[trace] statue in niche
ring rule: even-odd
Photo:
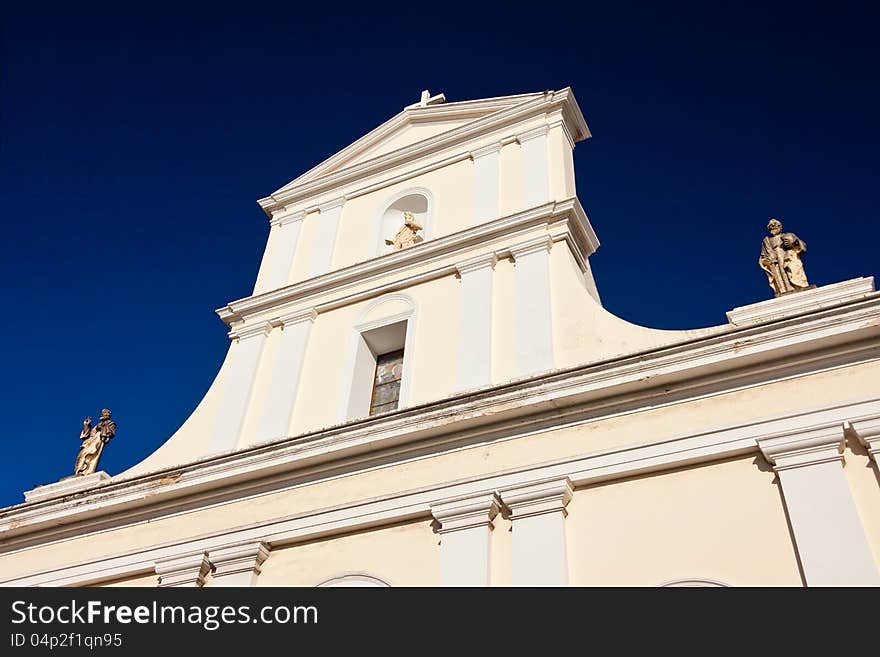
[[[393,247],[394,252],[414,245],[423,241],[423,238],[416,233],[423,228],[415,218],[414,214],[409,211],[403,212],[404,224],[398,231],[392,241],[386,238],[385,244]]]
[[[116,423],[111,420],[111,411],[105,408],[101,411],[100,420],[94,427],[90,416],[83,421],[83,426],[80,437],[82,444],[75,463],[74,476],[81,476],[95,473],[104,445],[115,435]]]
[[[793,233],[782,233],[782,222],[772,217],[767,226],[770,235],[763,239],[759,265],[767,274],[769,283],[775,292],[775,296],[780,296],[792,292],[811,288],[807,280],[801,260],[801,254],[806,253],[806,244]]]

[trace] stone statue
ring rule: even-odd
[[[423,241],[423,238],[416,233],[423,228],[415,218],[413,212],[405,211],[403,214],[404,220],[404,224],[398,231],[393,240],[385,239],[385,244],[392,246],[394,251],[403,249]]]
[[[770,235],[763,239],[759,265],[767,274],[769,283],[777,296],[811,287],[808,283],[801,260],[801,254],[806,253],[806,244],[793,233],[783,233],[781,222],[772,217],[767,226]]]
[[[101,411],[100,420],[94,427],[90,416],[83,421],[83,426],[80,437],[82,441],[81,447],[75,463],[74,476],[80,476],[94,473],[104,446],[115,435],[116,425],[111,419],[111,411],[105,408]]]

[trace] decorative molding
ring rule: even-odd
[[[579,263],[585,263],[587,257],[593,253],[598,243],[577,197],[562,201],[551,202],[463,230],[453,234],[426,241],[409,248],[387,254],[274,290],[234,301],[215,311],[226,324],[270,310],[310,301],[321,312],[367,298],[453,273],[454,265],[445,265],[416,276],[406,277],[407,271],[421,268],[428,262],[481,246],[488,242],[518,234],[539,226],[552,224],[558,232],[563,224],[568,224],[568,240]],[[316,303],[316,297],[329,292],[339,296],[324,303]],[[377,286],[366,290],[361,289],[364,283],[376,280]],[[359,288],[360,292],[344,297],[344,291],[351,288]],[[393,270],[398,279],[388,283],[387,274]]]
[[[501,140],[470,151],[469,155],[471,159],[478,159],[482,157],[500,152],[502,145]]]
[[[501,489],[498,494],[503,502],[511,511],[511,519],[515,520],[548,513],[560,512],[567,515],[565,508],[573,496],[573,484],[567,476],[559,479],[553,479],[511,488]]]
[[[805,319],[788,320],[767,326],[728,330],[720,334],[620,358],[541,375],[372,418],[363,419],[231,453],[209,456],[188,464],[127,479],[117,479],[97,489],[80,493],[83,502],[72,508],[67,498],[8,507],[0,517],[0,535],[7,547],[36,539],[32,536],[13,537],[39,531],[63,535],[65,523],[90,522],[98,515],[120,522],[143,507],[187,499],[198,502],[199,496],[223,488],[232,494],[241,483],[310,468],[350,457],[359,460],[365,454],[380,454],[383,448],[402,449],[429,439],[436,450],[446,443],[483,439],[491,429],[500,440],[516,436],[535,428],[590,421],[618,413],[727,391],[851,363],[879,358],[876,341],[880,328],[880,302],[867,300]],[[737,438],[740,454],[757,449],[755,436],[766,436],[880,416],[880,400],[839,411],[818,414],[809,422],[791,419],[751,429]],[[692,454],[679,453],[679,461],[712,457],[720,452],[701,449]],[[782,358],[782,362],[767,359],[766,353]],[[662,468],[666,462],[662,458],[651,467]],[[174,477],[172,484],[165,481],[170,472]],[[805,350],[815,355],[804,359]],[[579,483],[569,472],[561,472]],[[669,386],[677,391],[670,397]]]
[[[550,126],[546,124],[544,124],[522,133],[516,135],[516,139],[521,143],[537,138],[545,136],[548,134]]]
[[[33,490],[23,492],[26,502],[37,502],[53,498],[67,496],[82,491],[95,489],[102,484],[110,480],[110,476],[104,471],[98,471],[87,475],[66,477],[54,483],[36,486]]]
[[[354,155],[359,147],[365,150],[368,141],[375,143],[409,121],[406,112],[422,112],[427,108],[407,110],[337,154],[269,196],[257,201],[264,211],[269,213],[279,206],[288,205],[305,198],[313,197],[327,190],[339,188],[356,180],[406,164],[412,163],[441,151],[526,120],[549,113],[558,108],[562,109],[563,119],[572,125],[572,132],[582,139],[588,138],[590,134],[570,87],[558,91],[524,98],[524,100],[459,127],[357,164],[334,171],[325,172],[336,163]],[[437,116],[450,116],[449,108],[454,108],[454,104],[446,104],[433,108]]]
[[[759,438],[756,443],[764,456],[773,466],[776,471],[836,461],[843,462],[844,426],[840,421],[827,425],[791,433]]]
[[[312,322],[318,317],[318,312],[313,308],[305,308],[307,309],[299,310],[268,321],[274,326],[286,327],[305,322]]]
[[[192,554],[155,560],[154,571],[159,577],[158,587],[200,587],[204,585],[206,577],[211,568],[206,552],[200,552]]]
[[[810,312],[869,297],[874,293],[874,277],[861,277],[837,283],[792,293],[764,301],[736,308],[726,313],[729,322],[739,326],[762,323]]]
[[[254,324],[234,328],[228,332],[228,338],[233,339],[244,340],[249,338],[268,335],[271,331],[274,324],[270,321],[262,321]]]
[[[217,579],[221,577],[239,574],[249,574],[256,575],[260,573],[263,562],[269,557],[270,549],[264,541],[257,541],[222,547],[210,551],[207,556],[214,570],[212,578]]]
[[[518,469],[390,494],[381,498],[347,501],[335,507],[314,510],[261,523],[230,527],[220,533],[191,537],[174,542],[156,545],[139,552],[126,552],[68,566],[32,573],[1,582],[2,586],[63,586],[92,584],[153,571],[154,561],[247,542],[266,542],[276,547],[430,516],[432,506],[458,498],[477,497],[489,491],[510,491],[565,478],[579,486],[745,455],[759,451],[755,436],[780,434],[782,428],[814,427],[852,418],[880,416],[879,399],[767,419],[694,435],[661,437],[649,443],[613,449]],[[12,547],[8,522],[14,518],[3,518],[6,547]],[[149,488],[133,492],[139,500],[145,497],[145,490],[156,491],[155,482],[147,480]],[[313,473],[304,472],[304,481],[314,481]],[[186,496],[185,491],[171,491],[175,496]],[[183,474],[172,487],[187,480]],[[120,482],[129,486],[140,482]],[[281,458],[290,459],[285,453]]]
[[[544,252],[548,251],[552,248],[553,240],[550,236],[543,236],[512,246],[507,249],[515,260],[534,253]]]
[[[501,502],[495,492],[488,492],[472,496],[458,497],[429,504],[431,514],[440,526],[435,530],[441,534],[487,526],[492,528],[492,522],[501,509]]]
[[[492,252],[479,255],[454,265],[459,276],[472,272],[488,268],[492,270],[500,259],[496,253]]]
[[[270,222],[270,227],[282,227],[288,224],[303,220],[306,213],[305,211],[300,211],[289,213],[285,213],[286,209],[273,213]]]
[[[317,206],[318,211],[323,214],[328,212],[337,208],[341,208],[346,200],[346,197],[343,196],[326,202],[321,204]]]
[[[862,445],[866,448],[871,459],[880,466],[880,416],[874,418],[870,418],[848,423],[849,427],[855,434]]]

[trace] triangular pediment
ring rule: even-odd
[[[411,105],[361,138],[273,193],[273,196],[317,179],[403,149],[418,143],[458,129],[489,116],[532,101],[543,96],[543,92],[475,100],[424,105]]]

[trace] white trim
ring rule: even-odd
[[[800,413],[782,417],[775,415],[767,419],[699,434],[668,436],[644,444],[613,449],[531,466],[363,500],[349,500],[336,506],[226,529],[220,532],[152,546],[137,552],[127,552],[69,566],[31,573],[0,582],[4,586],[53,586],[82,585],[134,576],[152,571],[155,560],[205,551],[249,541],[264,541],[276,547],[379,526],[427,518],[435,501],[490,493],[567,476],[574,486],[582,486],[690,465],[758,453],[756,436],[780,434],[785,427],[790,431],[843,422],[847,418],[880,417],[880,398],[868,401]],[[25,520],[14,510],[3,519],[4,525]],[[314,483],[314,476],[306,471],[299,486]],[[9,548],[12,542],[7,539],[12,529],[6,529],[5,542]],[[182,475],[170,489],[187,480]],[[149,480],[146,487],[155,491],[155,484]],[[179,488],[172,493],[179,496],[186,494]],[[143,500],[144,493],[135,493]]]
[[[413,163],[462,143],[475,140],[494,131],[549,113],[558,108],[562,109],[563,118],[575,128],[573,132],[583,138],[588,138],[590,134],[570,87],[561,90],[533,97],[456,128],[391,152],[339,170],[322,173],[331,165],[329,160],[267,197],[257,201],[267,214],[277,207],[289,205],[306,198],[314,197],[358,180],[406,164]],[[429,108],[418,110],[407,110],[357,142],[363,143],[368,138],[382,132],[388,133],[406,122],[406,112],[423,112]],[[425,114],[443,116],[443,112],[454,105],[448,104],[432,108],[434,112]],[[338,161],[345,158],[346,149],[331,158]],[[315,171],[327,164],[319,176]]]
[[[192,554],[159,559],[154,562],[153,569],[158,578],[158,587],[200,587],[204,585],[206,576],[210,571],[211,565],[204,551]]]
[[[208,456],[191,463],[126,479],[116,479],[98,489],[80,493],[82,503],[73,508],[63,499],[8,507],[0,521],[0,534],[7,546],[40,539],[33,534],[19,542],[14,536],[37,531],[64,536],[72,522],[94,523],[98,515],[118,523],[149,505],[182,505],[174,499],[189,499],[188,507],[206,503],[199,498],[221,489],[240,496],[237,482],[255,481],[339,463],[349,457],[361,462],[363,453],[381,455],[383,449],[408,450],[405,444],[431,440],[433,451],[446,445],[471,441],[508,439],[525,434],[532,427],[567,426],[642,409],[672,404],[860,362],[877,360],[876,338],[880,329],[880,300],[876,299],[802,318],[727,333],[609,361],[573,368],[423,405],[384,416],[357,421],[303,435],[226,454]],[[823,423],[864,420],[880,416],[880,399],[841,413],[833,408],[821,415]],[[789,418],[771,431],[744,434],[745,445],[755,446],[754,436],[807,428]],[[707,455],[699,450],[693,457],[699,460]],[[767,360],[766,354],[773,354],[782,361]],[[673,384],[676,392],[670,395],[666,387]]]
[[[211,587],[241,587],[254,586],[263,564],[270,554],[270,547],[264,541],[256,541],[233,545],[229,545],[210,551],[207,556],[213,568],[213,574],[207,586]]]
[[[587,257],[594,252],[598,244],[586,215],[578,200],[574,197],[563,201],[551,202],[449,235],[435,238],[417,245],[346,267],[276,290],[234,301],[215,311],[226,324],[246,321],[254,315],[268,311],[283,312],[297,304],[308,303],[320,312],[393,291],[421,282],[454,273],[454,264],[443,265],[419,274],[407,274],[455,253],[467,252],[496,240],[514,237],[521,233],[540,226],[553,226],[555,241],[565,239],[573,251],[576,261],[583,267]],[[332,300],[319,302],[318,298],[328,293],[335,295]],[[393,271],[396,279],[389,283],[388,274]],[[371,282],[376,284],[365,290],[364,285]],[[495,251],[501,256],[505,249],[501,248]],[[346,295],[346,290],[357,290]]]
[[[786,317],[793,316],[869,297],[875,292],[873,277],[860,277],[816,288],[790,293],[768,300],[736,308],[726,313],[729,322],[736,325],[745,325],[763,323]]]

